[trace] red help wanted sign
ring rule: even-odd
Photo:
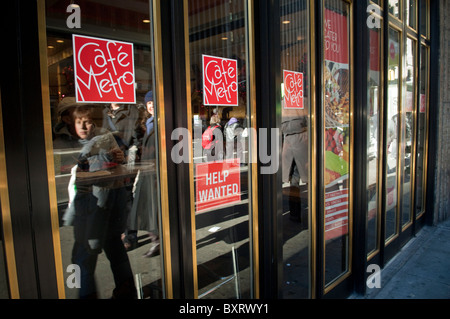
[[[303,73],[293,71],[283,70],[284,86],[283,92],[284,96],[284,109],[304,109],[303,102]]]
[[[205,55],[202,55],[203,85],[203,104],[206,105],[234,106],[238,106],[238,69],[237,60]]]
[[[136,103],[135,92],[135,82],[133,44],[119,41],[89,37],[77,35],[73,35],[74,69],[75,73],[76,95],[77,102],[102,103]]]
[[[211,209],[216,208],[226,204],[230,204],[241,200],[240,169],[239,159],[229,160],[196,164],[196,213]]]

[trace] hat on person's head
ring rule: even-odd
[[[65,111],[69,110],[71,108],[78,106],[84,105],[86,104],[78,103],[76,102],[76,98],[74,97],[64,97],[60,102],[57,107],[57,114],[60,115]]]
[[[147,92],[144,99],[146,105],[149,101],[153,101],[153,93],[154,92],[150,91],[148,92]]]
[[[230,125],[235,123],[239,121],[234,117],[233,117],[229,120],[228,124]]]

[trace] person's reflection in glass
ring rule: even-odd
[[[120,148],[124,153],[126,158],[126,162],[132,164],[137,160],[139,160],[139,150],[143,136],[141,126],[141,113],[137,106],[132,104],[122,104],[112,103],[103,108],[103,120],[102,127],[110,131],[113,135]],[[123,244],[127,250],[131,250],[137,247],[137,233],[131,232],[122,234]],[[130,212],[133,200],[132,195],[132,188],[133,180],[126,186],[127,194],[127,204],[126,209],[128,213]]]
[[[98,256],[103,249],[109,261],[115,284],[112,296],[114,298],[135,298],[136,294],[131,267],[129,261],[128,256],[122,242],[121,237],[126,225],[127,212],[126,207],[126,191],[124,186],[123,177],[111,178],[120,167],[124,160],[124,156],[112,134],[102,128],[97,128],[94,122],[96,107],[85,105],[77,106],[73,112],[73,125],[82,147],[78,162],[76,182],[76,194],[73,202],[75,215],[73,222],[75,242],[72,253],[72,262],[80,267],[81,272],[80,285],[80,298],[98,298],[94,275]]]
[[[291,220],[301,223],[302,208],[300,194],[300,183],[308,184],[308,142],[307,119],[306,110],[291,110],[283,109],[281,129],[284,137],[282,153],[282,179],[285,186],[289,185],[288,190],[283,193],[287,194]]]
[[[72,114],[74,108],[78,105],[83,105],[77,103],[75,97],[64,97],[58,105],[57,110],[57,115],[59,120],[53,129],[53,134],[54,138],[53,143],[53,148],[58,149],[79,148],[80,147],[73,123]]]
[[[145,96],[144,100],[146,108],[144,116],[142,120],[142,129],[144,132],[144,136],[142,140],[142,145],[140,167],[138,171],[133,190],[133,202],[129,218],[129,226],[128,234],[132,233],[137,234],[137,230],[143,230],[147,231],[152,244],[147,252],[142,256],[149,257],[157,255],[160,248],[159,235],[158,218],[157,181],[155,169],[155,162],[156,154],[154,117],[155,111],[153,97],[153,92],[149,91]]]

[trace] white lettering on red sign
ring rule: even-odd
[[[284,84],[284,108],[289,109],[304,109],[303,100],[303,73],[293,71],[283,70]]]
[[[348,44],[348,26],[347,17],[343,15],[328,9],[325,9],[324,16],[324,52],[326,60],[345,64],[349,63]]]
[[[77,35],[73,35],[74,66],[77,102],[104,103],[136,103],[135,94],[135,86],[133,44],[124,42],[83,36]]]
[[[240,181],[240,164],[239,159],[229,160],[196,164],[196,211],[199,212],[219,207],[226,204],[230,204],[241,200]]]
[[[219,105],[238,106],[238,79],[237,60],[204,55],[202,55],[203,71],[203,105]]]
[[[325,240],[327,240],[338,237],[344,235],[348,233],[348,189],[342,189],[344,190],[335,191],[326,193],[325,198]]]

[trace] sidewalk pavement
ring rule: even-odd
[[[366,296],[354,295],[349,298],[354,299],[450,299],[450,218],[436,226],[424,226],[418,233],[415,238],[411,239],[401,250],[381,271],[381,288],[366,288]]]

